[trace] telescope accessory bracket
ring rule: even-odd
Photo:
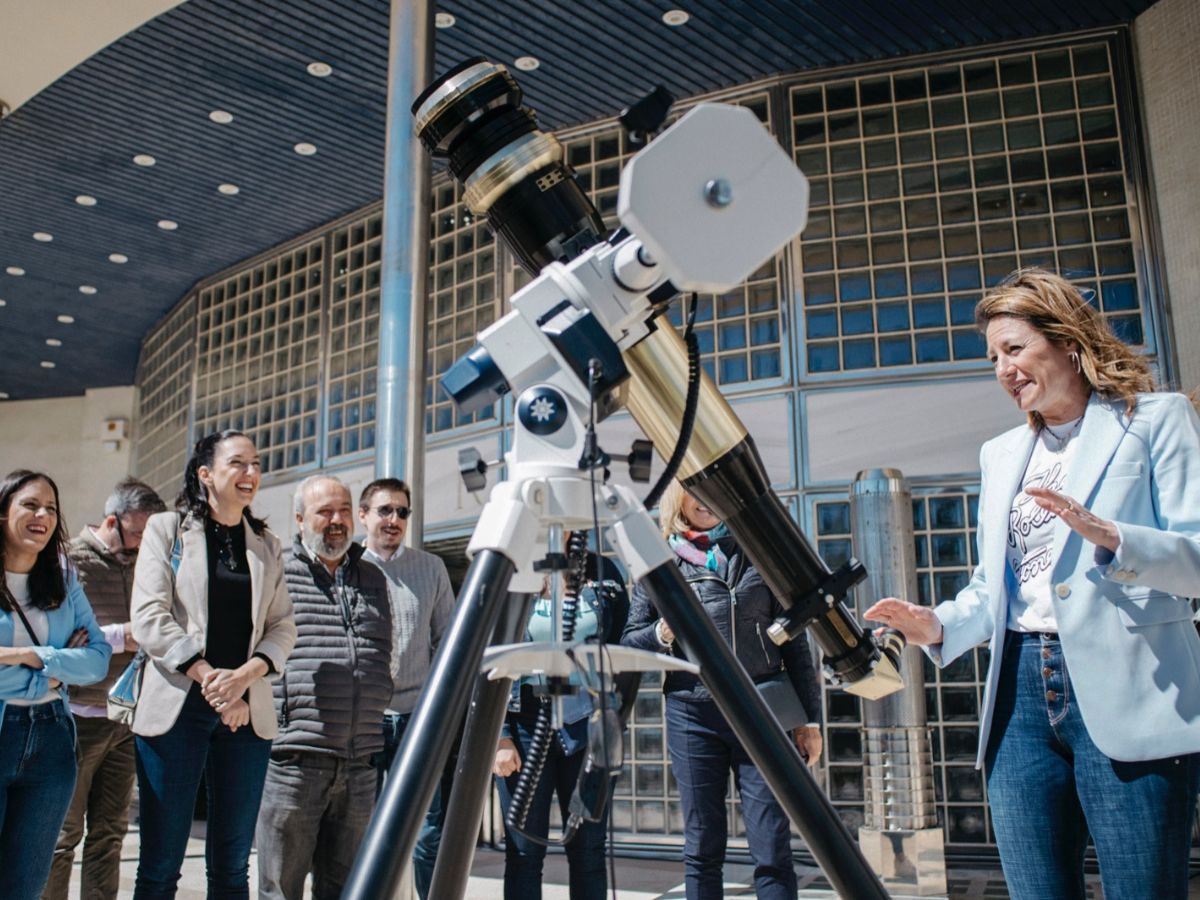
[[[867,577],[867,571],[857,559],[851,558],[836,570],[832,571],[794,602],[792,606],[776,619],[768,629],[768,637],[778,645],[782,645],[800,635],[810,623],[848,595],[852,588]]]

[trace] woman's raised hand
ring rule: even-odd
[[[923,646],[939,643],[942,637],[942,624],[931,608],[920,606],[895,598],[885,598],[880,600],[863,614],[864,619],[881,623],[888,627],[894,628],[903,633],[908,643]]]

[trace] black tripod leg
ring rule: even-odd
[[[800,757],[789,736],[784,733],[724,639],[719,634],[675,564],[669,561],[653,569],[640,581],[682,645],[689,660],[700,665],[702,678],[729,724],[798,830],[839,896],[859,900],[886,899],[888,895],[851,836]]]
[[[433,662],[432,671],[407,728],[342,896],[344,900],[377,900],[393,895],[404,865],[411,856],[423,820],[441,776],[455,736],[454,724],[463,717],[474,681],[470,674],[478,672],[483,652],[493,634],[515,565],[498,551],[483,550],[474,557],[449,626]],[[474,834],[465,837],[446,831],[439,854],[455,840],[474,840]]]
[[[512,679],[489,680],[484,673],[477,677],[461,745],[439,851],[428,896],[442,900],[455,900],[465,895],[481,819],[492,777],[491,772],[497,744],[507,707]],[[525,632],[534,594],[510,594],[497,626],[493,644],[501,645],[519,642]],[[455,836],[455,840],[447,841],[446,836]]]

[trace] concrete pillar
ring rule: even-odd
[[[892,895],[945,896],[947,892],[943,832],[936,822],[931,744],[926,717],[921,652],[917,647],[906,647],[901,668],[905,689],[877,701],[863,700],[865,815],[858,839],[863,852]],[[850,503],[854,552],[867,570],[868,578],[858,589],[861,609],[880,597],[895,596],[916,601],[917,589],[910,489],[900,470],[875,469],[859,472],[852,485]]]

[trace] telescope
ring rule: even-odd
[[[416,133],[431,155],[446,161],[472,214],[484,217],[535,279],[511,298],[512,310],[478,335],[478,343],[443,375],[442,385],[463,412],[476,411],[512,395],[515,416],[507,479],[495,486],[468,546],[472,561],[452,619],[387,780],[344,897],[365,900],[388,895],[412,846],[472,687],[465,676],[479,670],[489,643],[486,671],[475,688],[449,813],[432,889],[438,898],[461,895],[499,729],[511,678],[519,672],[519,639],[544,570],[556,573],[564,532],[603,526],[631,576],[646,589],[734,730],[839,893],[857,898],[887,896],[791,743],[695,597],[648,513],[667,477],[675,477],[725,523],[785,610],[767,632],[780,645],[809,629],[824,653],[826,678],[864,698],[877,699],[901,688],[898,641],[878,643],[848,612],[843,598],[865,572],[855,560],[832,572],[816,553],[774,492],[751,435],[701,367],[694,337],[689,347],[663,314],[680,292],[720,293],[738,284],[803,230],[807,214],[808,182],[748,109],[706,102],[696,106],[634,156],[621,173],[618,228],[612,234],[571,173],[558,139],[539,130],[515,80],[504,66],[477,57],[458,65],[431,84],[413,103]],[[667,461],[667,471],[645,502],[626,487],[595,481],[602,462],[592,426],[624,407]],[[600,691],[619,694],[626,716],[637,682],[605,680],[604,665],[620,676],[681,662],[629,649],[604,647],[588,656],[600,669]],[[611,753],[589,753],[590,797],[612,775]],[[555,655],[575,658],[581,647],[552,645],[538,671],[553,671]],[[646,132],[644,105],[622,117]]]

